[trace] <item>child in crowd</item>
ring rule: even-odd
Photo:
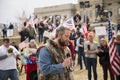
[[[20,73],[22,73],[22,72],[23,66],[26,74],[26,66],[27,62],[26,59],[26,55],[22,50],[21,55],[21,66]]]

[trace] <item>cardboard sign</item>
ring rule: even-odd
[[[100,26],[102,27],[95,27],[95,31],[96,35],[107,35],[106,28],[105,26]]]

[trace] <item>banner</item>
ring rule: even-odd
[[[9,36],[13,36],[13,29],[7,29],[7,34],[8,38]]]
[[[105,26],[100,26],[102,27],[95,27],[95,31],[96,35],[99,35],[97,36],[102,35],[107,35],[106,28]]]

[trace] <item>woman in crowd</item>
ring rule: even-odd
[[[91,35],[89,32],[88,37],[88,41],[85,42],[84,47],[85,54],[87,67],[88,71],[88,80],[92,80],[92,70],[93,68],[93,73],[94,77],[93,75],[94,79],[95,80],[97,80],[97,69],[96,71],[97,63],[97,57],[98,49],[97,51],[98,47],[98,43],[94,41],[94,37],[92,33]]]
[[[30,40],[29,46],[28,50],[26,47],[26,51],[27,55],[25,56],[27,56],[27,60],[26,71],[26,80],[35,80],[30,78],[34,78],[34,73],[36,76],[37,72],[37,68],[36,57],[37,46],[35,40],[31,39],[33,40]],[[36,80],[37,80],[37,79],[36,78]]]
[[[97,49],[101,52],[98,53],[99,58],[100,56],[99,62],[102,67],[103,71],[103,74],[104,80],[108,80],[108,76],[107,71],[108,69],[110,74],[110,79],[112,80],[116,80],[114,78],[114,74],[113,76],[110,65],[109,54],[109,49],[107,43],[107,42],[103,37],[100,41],[100,47]]]

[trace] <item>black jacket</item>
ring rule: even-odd
[[[100,64],[104,64],[102,63],[107,62],[109,63],[110,62],[109,57],[109,48],[107,47],[108,48],[104,47],[99,47],[105,52],[101,52],[97,54],[100,58],[99,60]]]

